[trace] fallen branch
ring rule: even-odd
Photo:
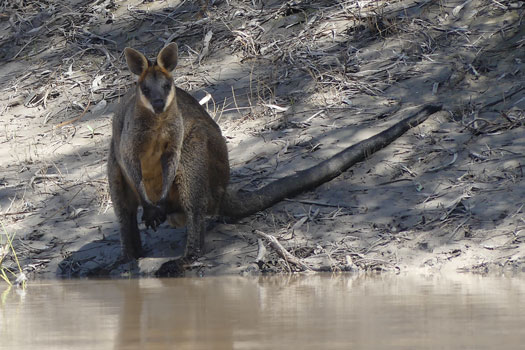
[[[54,128],[59,128],[73,123],[81,119],[87,112],[91,104],[91,100],[89,100],[87,105],[82,113],[78,116],[69,120],[62,122],[54,126]]]
[[[258,253],[256,258],[255,261],[258,264],[262,262],[263,262],[267,252],[262,240],[263,239],[258,239]]]
[[[263,232],[258,230],[254,230],[253,232],[258,235],[264,238],[270,242],[270,246],[286,261],[293,264],[301,269],[301,271],[314,271],[300,259],[295,256],[287,251],[278,241],[276,237],[267,234]]]

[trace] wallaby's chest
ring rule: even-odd
[[[162,187],[162,157],[166,150],[168,142],[165,138],[159,137],[157,138],[153,138],[146,144],[141,153],[140,159],[142,176],[143,181],[145,185],[148,196],[151,200],[156,201],[160,198]]]
[[[167,142],[162,140],[153,140],[149,143],[146,146],[141,153],[140,159],[143,177],[147,174],[154,173],[161,170],[161,162],[162,154],[166,151]]]

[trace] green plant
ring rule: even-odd
[[[95,131],[93,127],[91,127],[88,123],[86,126],[89,130],[91,133],[91,138],[93,138],[95,134]]]
[[[0,238],[0,277],[10,286],[14,285],[9,276],[10,275],[15,278],[17,284],[21,285],[21,287],[25,289],[26,285],[26,278],[25,274],[22,269],[20,264],[15,250],[13,246],[13,242],[14,234],[10,236],[3,222],[0,221],[3,230],[3,234],[6,238],[6,241],[4,243]],[[2,264],[9,251],[11,251],[17,265],[18,271],[18,275],[13,271]]]

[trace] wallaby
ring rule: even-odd
[[[310,168],[273,182],[256,191],[250,192],[235,191],[227,187],[229,182],[229,165],[227,147],[219,127],[194,98],[174,85],[171,73],[177,65],[178,53],[177,44],[171,43],[159,52],[155,63],[151,63],[144,55],[129,47],[124,50],[126,61],[131,72],[138,76],[136,87],[130,90],[123,99],[113,119],[113,133],[108,160],[108,175],[111,198],[120,224],[123,255],[129,259],[137,258],[143,255],[137,220],[137,210],[140,205],[143,209],[142,219],[147,226],[154,229],[168,218],[178,226],[186,224],[188,236],[184,255],[198,253],[203,247],[206,215],[220,215],[232,218],[244,217],[269,207],[283,199],[313,188],[338,176],[352,165],[387,145],[412,127],[422,122],[431,114],[441,109],[441,105],[426,105],[418,111],[375,136],[349,147],[330,158]]]
[[[138,76],[136,87],[130,90],[123,99],[113,119],[113,133],[108,160],[108,177],[111,197],[120,225],[123,255],[129,259],[143,256],[137,220],[137,210],[140,205],[143,209],[142,219],[147,226],[154,229],[166,219],[167,215],[171,216],[177,224],[186,224],[188,237],[184,255],[196,253],[203,247],[204,216],[217,213],[229,180],[229,167],[227,147],[219,127],[194,98],[174,85],[172,74],[178,59],[178,47],[173,42],[159,52],[155,63],[151,63],[144,55],[129,47],[124,50],[126,61],[131,72]]]

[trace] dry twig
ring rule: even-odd
[[[300,259],[295,256],[287,251],[278,241],[276,237],[267,234],[263,232],[258,230],[252,231],[259,236],[269,241],[271,246],[286,262],[291,263],[297,267],[301,269],[301,271],[314,271]]]

